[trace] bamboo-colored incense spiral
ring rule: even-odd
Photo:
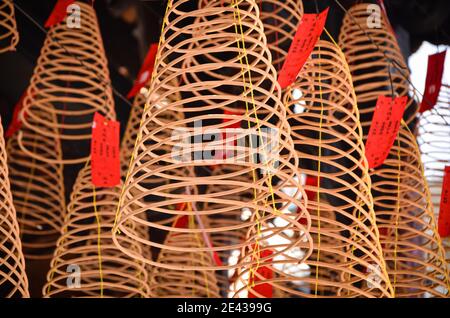
[[[0,53],[10,51],[14,51],[19,40],[19,36],[16,25],[14,5],[12,0],[3,0],[0,4]]]
[[[238,227],[244,221],[251,217],[251,211],[247,208],[240,208],[225,214],[215,214],[208,216],[207,221],[210,227],[215,228],[222,226]],[[223,199],[230,200],[237,200],[243,202],[252,202],[254,195],[251,189],[234,194],[232,185],[218,183],[208,186],[205,194],[221,192],[224,193]],[[232,232],[219,232],[211,234],[212,246],[218,246],[237,245],[246,241],[246,229],[243,228]],[[216,273],[218,282],[221,289],[221,295],[226,296],[230,291],[230,287],[233,282],[235,270],[229,270],[227,271],[220,271]],[[235,250],[227,250],[219,251],[217,254],[223,264],[232,264],[237,261],[237,256],[241,251],[237,249]],[[213,176],[222,175],[229,173],[239,173],[240,167],[226,164],[211,167]],[[221,202],[212,202],[205,205],[206,208],[213,210],[219,210],[227,206]],[[243,182],[252,182],[252,173],[245,175],[238,175],[237,179]],[[227,194],[228,190],[231,193]]]
[[[260,14],[264,27],[264,32],[266,36],[268,45],[272,55],[273,65],[278,72],[282,67],[292,41],[294,37],[303,14],[303,4],[301,0],[257,0],[260,6],[261,13]]]
[[[304,185],[305,190],[316,193],[315,198],[310,198],[308,205],[312,221],[310,232],[313,239],[313,254],[299,266],[287,268],[272,265],[274,284],[284,297],[392,297],[392,292],[382,254],[370,190],[370,180],[365,157],[361,129],[355,95],[348,66],[340,49],[328,41],[320,40],[316,45],[309,60],[300,72],[297,79],[285,92],[284,103],[288,110],[288,118],[303,173],[318,180],[317,185]],[[290,282],[277,282],[277,275],[284,272],[290,272]],[[257,284],[263,284],[266,280],[261,280],[248,290],[257,295]]]
[[[113,99],[106,58],[95,12],[91,5],[79,1],[75,2],[80,8],[80,27],[72,27],[63,22],[52,26],[49,30],[34,71],[20,117],[24,127],[36,134],[52,138],[60,138],[63,149],[63,160],[51,160],[41,156],[38,152],[28,149],[36,158],[42,161],[70,164],[81,163],[89,159],[89,143],[91,136],[91,127],[94,113],[98,111],[110,119],[115,118]],[[57,117],[57,123],[49,120],[48,112]],[[28,147],[22,141],[19,133],[19,143],[22,148]]]
[[[121,172],[122,176],[125,177],[128,170],[138,133],[140,124],[145,107],[147,97],[145,93],[138,93],[134,99],[127,124],[121,144],[120,150]],[[168,117],[160,119],[170,122],[176,120],[180,120],[183,118],[183,114],[179,112],[168,112],[164,114]],[[168,104],[171,100],[162,100],[160,107],[163,107]],[[174,101],[181,99],[180,93],[176,95]],[[165,180],[153,180],[154,183],[163,182]],[[150,86],[150,82],[147,85],[148,88]],[[170,138],[170,135],[166,136]]]
[[[435,212],[438,213],[440,203],[443,177],[445,165],[450,165],[450,85],[443,84],[440,93],[438,101],[434,108],[421,114],[418,129],[418,141],[422,155],[422,159],[427,180],[429,185]]]
[[[445,297],[450,289],[449,275],[445,260],[445,254],[442,243],[437,230],[430,193],[423,172],[419,149],[414,136],[403,123],[400,129],[398,137],[390,151],[389,156],[382,166],[371,171],[372,185],[372,190],[374,194],[374,206],[377,218],[383,252],[388,268],[389,275],[394,289],[395,297]]]
[[[113,243],[111,230],[113,225],[120,187],[110,188],[95,188],[91,182],[91,173],[89,165],[81,170],[74,186],[61,235],[47,276],[47,283],[43,289],[44,297],[145,297],[149,296],[148,274],[144,263],[130,258],[117,249]],[[121,236],[119,240],[124,247],[137,253],[144,253],[140,244]],[[145,237],[143,233],[131,221],[123,226],[131,233]]]
[[[38,153],[43,157],[48,158],[53,162],[44,162],[32,157],[21,149],[18,143],[18,133],[11,136],[7,143],[8,163],[13,197],[19,223],[24,254],[29,259],[48,259],[52,257],[61,229],[65,214],[65,199],[63,169],[62,164],[57,163],[62,157],[59,139],[36,134],[28,129],[21,129],[22,141],[26,148]],[[48,120],[56,123],[56,119],[53,113],[46,113],[41,116],[53,116]]]
[[[403,56],[396,39],[384,15],[378,5],[363,3],[352,6],[344,18],[340,32],[339,45],[342,49],[348,62],[353,79],[353,83],[356,93],[361,118],[361,122],[365,137],[367,136],[378,97],[384,95],[409,96],[409,70]],[[410,124],[416,117],[418,105],[413,98],[408,98],[404,117],[405,123]],[[371,23],[372,16],[377,14],[368,9],[369,5],[379,7],[379,26]]]
[[[149,107],[144,113],[138,142],[133,154],[134,159],[122,192],[114,235],[117,245],[125,254],[159,268],[176,271],[199,271],[203,272],[270,263],[268,259],[254,258],[246,263],[228,264],[206,263],[189,265],[165,262],[161,259],[151,260],[122,246],[119,240],[121,236],[161,249],[161,253],[174,252],[198,255],[239,249],[242,253],[241,260],[247,260],[246,253],[252,253],[248,247],[254,247],[265,241],[267,235],[290,235],[290,239],[277,244],[270,242],[267,247],[279,255],[287,253],[301,243],[305,246],[304,255],[298,258],[283,258],[279,263],[296,264],[309,256],[311,242],[309,234],[310,218],[305,206],[303,190],[299,182],[298,161],[293,146],[285,110],[279,98],[280,90],[267,46],[257,4],[253,0],[237,1],[213,0],[195,10],[185,11],[192,0],[169,1],[168,12],[155,67],[156,75],[149,89]],[[178,240],[167,240],[162,244],[152,240],[143,240],[123,227],[127,221],[135,222],[167,234],[199,235],[205,238],[205,247],[188,247]],[[252,217],[235,226],[220,225],[212,227],[202,219],[216,215],[233,215],[244,208],[249,209]],[[197,227],[183,228],[143,220],[147,213],[164,217],[186,215],[195,219]],[[221,164],[234,165],[237,171],[218,175],[198,174],[195,178],[179,172],[188,167],[192,169]],[[244,242],[218,246],[209,245],[211,236],[221,233],[225,235],[242,231],[248,233]],[[234,157],[216,157],[213,152],[221,149],[235,139]],[[227,126],[242,122],[243,126],[231,137],[221,138]],[[146,188],[146,181],[156,176],[169,179],[168,183]],[[183,113],[184,119],[167,123],[164,119],[167,112]],[[252,200],[247,202],[231,198],[232,193],[237,197],[250,189],[254,195]],[[228,189],[205,193],[201,189],[215,184],[227,185]],[[193,207],[191,212],[176,207],[181,202]],[[207,208],[210,203],[219,203],[224,206],[219,209]],[[239,176],[255,175],[255,179],[244,181]],[[286,186],[295,189],[291,195],[282,191]],[[171,151],[162,155],[157,152],[170,146]],[[172,100],[166,106],[159,107],[161,100]],[[177,100],[171,97],[181,93],[183,99]],[[276,219],[283,220],[278,224],[272,223]]]
[[[220,297],[218,283],[216,278],[214,272],[190,270],[173,270],[161,267],[154,267],[152,272],[150,281],[151,295],[154,297],[166,297],[185,298],[212,297],[216,298]],[[201,268],[207,266],[213,266],[214,259],[209,251],[193,253],[173,250],[162,250],[158,257],[159,262],[167,264],[172,264],[182,267],[184,266]],[[207,247],[201,234],[197,233],[169,233],[164,244],[169,245],[175,245],[186,248],[192,248]],[[188,227],[192,226],[199,227],[191,216]]]
[[[25,262],[22,250],[19,232],[19,227],[16,216],[16,212],[13,204],[13,200],[10,188],[9,176],[7,164],[7,158],[3,133],[3,128],[0,124],[0,248],[0,297],[29,297],[28,284],[28,280],[25,271]]]

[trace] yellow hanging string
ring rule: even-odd
[[[398,249],[399,231],[398,231],[400,212],[400,200],[401,198],[400,193],[401,189],[400,185],[401,179],[401,156],[400,149],[401,146],[399,138],[399,132],[397,135],[397,148],[398,146],[397,155],[398,164],[397,183],[397,198],[396,202],[395,225],[395,232],[394,255],[394,271],[393,284],[393,288],[394,298],[396,295],[397,273],[397,259]]]
[[[209,298],[210,296],[208,280],[208,277],[205,272],[206,271],[202,271],[203,276],[204,276],[206,292],[207,292],[207,297]],[[196,228],[195,224],[194,217],[191,213],[188,218],[189,220],[189,227],[190,229],[194,229]],[[203,245],[199,236],[197,232],[194,233],[194,234],[198,247],[202,248],[204,246]],[[188,211],[192,213],[193,210],[191,206],[191,202],[187,202]],[[205,260],[204,256],[205,257],[203,252],[200,252],[201,261],[204,262]],[[194,256],[192,252],[191,254],[193,258],[195,258],[195,254]],[[193,283],[195,283],[194,280]]]
[[[92,184],[93,194],[93,199],[94,211],[97,224],[97,240],[98,260],[99,271],[100,281],[100,298],[103,298],[103,272],[102,267],[101,236],[101,224],[100,217],[97,210],[96,193],[96,188],[94,184]]]
[[[242,65],[241,71],[245,88],[244,97],[247,97],[247,85],[245,75],[245,73],[248,73],[249,83],[248,87],[250,91],[251,102],[253,107],[253,111],[259,138],[262,145],[263,143],[262,133],[257,113],[250,68],[245,44],[245,40],[240,11],[239,4],[236,0],[233,0],[230,7],[234,7],[233,14],[235,21],[235,32],[241,36],[242,48],[245,62],[246,70],[244,71],[242,59],[242,55],[239,53],[239,60]],[[258,208],[256,208],[257,233],[254,246],[252,252],[252,259],[256,259],[256,267],[251,266],[250,268],[252,287],[255,285],[254,280],[255,274],[260,266],[260,245],[258,241],[258,237],[261,236],[262,225],[259,219],[260,217]],[[275,204],[275,197],[272,182],[271,170],[268,162],[266,159],[264,163],[268,178],[268,185],[274,214],[280,214]],[[245,98],[246,114],[249,119],[249,109],[247,100]],[[256,173],[254,168],[252,170],[253,180],[256,184]],[[256,199],[257,197],[255,188],[254,190],[255,205],[257,206]],[[242,49],[238,40],[237,43],[238,49]],[[252,141],[250,137],[250,146],[252,149]],[[236,23],[236,17],[239,27],[239,32]],[[250,123],[248,120],[248,128],[250,129]],[[263,218],[265,214],[265,211],[263,211]],[[268,198],[264,200],[267,202]]]
[[[321,210],[320,203],[321,205],[320,198],[320,192],[321,172],[322,142],[322,138],[323,118],[324,114],[323,95],[321,81],[321,74],[320,70],[321,64],[321,48],[319,44],[319,52],[318,56],[319,62],[319,95],[321,108],[320,112],[319,129],[319,135],[318,158],[317,195],[317,217],[318,227],[317,256],[316,260],[315,281],[315,297],[319,296],[318,295],[318,290],[319,268],[320,257],[321,239],[321,225],[320,214]]]

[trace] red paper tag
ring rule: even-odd
[[[48,28],[57,24],[61,22],[66,18],[67,14],[67,7],[75,2],[75,0],[58,0],[53,10],[50,15],[45,24],[45,27]]]
[[[253,286],[253,282],[255,285],[252,289],[259,294],[267,298],[272,298],[273,292],[273,288],[271,284],[265,283],[261,284],[255,284],[259,281],[262,279],[256,274],[250,273],[250,286]],[[262,266],[257,268],[256,272],[265,279],[273,279],[273,271],[270,267]],[[272,250],[267,250],[267,249],[260,252],[259,255],[260,258],[264,258],[269,256],[273,254]],[[248,298],[257,298],[258,296],[249,291]],[[271,259],[267,260],[271,262]]]
[[[450,237],[450,166],[446,166],[443,181],[442,189],[440,206],[438,222],[438,231],[441,237]]]
[[[306,178],[305,183],[305,185],[316,187],[318,186],[318,179],[316,176],[312,176],[308,175]],[[305,190],[306,195],[309,201],[310,200],[316,200],[317,196],[317,191],[313,190]]]
[[[7,129],[5,133],[5,137],[8,138],[10,137],[20,129],[22,125],[22,122],[20,121],[19,114],[23,107],[23,103],[26,95],[26,91],[25,93],[23,93],[16,105],[15,105],[11,122]]]
[[[407,100],[407,96],[399,97],[394,99],[384,96],[379,96],[374,113],[368,136],[366,143],[365,150],[369,168],[375,168],[381,165],[386,159],[399,131],[400,124],[405,108]]]
[[[188,224],[188,216],[186,215],[181,215],[177,217],[173,225],[176,228],[187,228]],[[186,201],[181,203],[178,203],[176,206],[176,210],[181,211],[185,211],[187,207]]]
[[[437,102],[442,83],[442,78],[444,70],[444,66],[446,54],[446,51],[431,55],[429,55],[428,60],[427,74],[426,79],[425,90],[421,104],[420,109],[421,113],[425,111],[429,110],[433,108]]]
[[[141,88],[145,86],[151,78],[158,48],[158,43],[152,43],[149,49],[135,81],[130,91],[127,96],[127,98],[133,97],[139,92]]]
[[[323,30],[326,20],[328,12],[328,8],[319,14],[304,14],[299,25],[291,45],[282,68],[279,73],[278,81],[282,89],[286,88],[296,80],[298,74],[302,68],[312,51]]]
[[[92,182],[95,186],[104,187],[111,187],[120,183],[120,170],[119,147],[119,135],[120,123],[117,121],[107,119],[99,113],[95,112],[92,130],[91,153],[91,170]]]

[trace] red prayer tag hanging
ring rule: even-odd
[[[67,7],[74,3],[76,1],[74,0],[58,0],[53,10],[50,15],[45,24],[45,27],[48,28],[62,22],[66,18],[67,14]]]
[[[139,92],[141,88],[145,86],[151,78],[158,49],[158,43],[152,43],[149,49],[135,81],[130,91],[127,96],[127,98],[131,98],[135,96]]]
[[[95,112],[92,130],[91,153],[91,170],[92,182],[95,186],[102,187],[112,187],[120,183],[120,170],[119,145],[120,123],[117,121],[107,119],[99,113]]]
[[[440,206],[438,222],[438,231],[441,237],[450,237],[450,166],[446,166],[444,171],[444,175],[442,188]]]
[[[436,105],[440,91],[442,83],[442,78],[444,70],[445,59],[446,55],[446,51],[442,51],[444,52],[429,55],[428,60],[427,73],[426,78],[425,91],[423,97],[420,108],[421,113],[428,110],[432,109]]]
[[[267,298],[272,298],[273,294],[273,288],[271,284],[267,283],[257,284],[257,282],[273,278],[273,271],[270,267],[266,266],[261,266],[256,269],[256,274],[250,271],[249,276],[250,274],[250,286],[253,286],[252,289],[254,292],[259,294]],[[259,251],[259,257],[264,258],[268,257],[274,253],[270,250],[265,250]],[[258,296],[253,293],[249,291],[248,298],[257,298]],[[269,262],[273,259],[269,259],[265,261]]]
[[[405,108],[407,100],[406,96],[394,98],[379,96],[370,128],[365,149],[366,157],[368,162],[369,168],[375,168],[383,164],[389,153],[397,136]]]
[[[278,81],[282,89],[286,88],[296,80],[297,76],[311,53],[324,28],[329,8],[328,8],[319,14],[304,14],[300,22],[284,63],[279,73]]]

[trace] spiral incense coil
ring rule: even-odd
[[[420,147],[426,177],[429,185],[435,212],[438,214],[440,203],[443,177],[445,166],[450,164],[450,113],[449,109],[450,101],[450,86],[443,83],[437,103],[432,109],[421,114],[419,123],[418,134],[418,143]]]
[[[392,295],[379,240],[375,216],[372,206],[373,201],[370,192],[370,180],[365,157],[358,111],[349,68],[341,51],[328,41],[320,40],[316,45],[309,60],[300,72],[296,80],[285,93],[284,102],[288,110],[288,119],[291,125],[292,133],[303,174],[319,179],[318,185],[308,184],[304,185],[305,191],[317,193],[307,201],[312,223],[310,230],[313,241],[313,254],[301,264],[286,267],[274,265],[270,268],[274,275],[271,284],[282,292],[277,296],[288,297],[388,297]],[[244,288],[249,288],[249,293],[262,297],[258,292],[258,286],[267,282],[263,277],[251,287],[246,286],[245,278],[252,275],[251,269],[244,269],[240,274],[240,279],[245,283],[235,292],[238,297]],[[289,272],[289,280],[279,280],[279,275]]]
[[[442,84],[438,102],[431,111],[426,111],[420,115],[418,141],[420,147],[424,169],[425,176],[429,185],[436,218],[440,211],[440,205],[443,179],[445,166],[450,165],[450,113],[449,109],[450,101],[450,86],[447,84]],[[447,257],[447,263],[450,271],[450,237],[442,238]]]
[[[19,36],[16,25],[14,5],[12,0],[3,0],[0,4],[0,54],[9,51],[14,51],[19,40]]]
[[[3,135],[3,128],[0,124],[0,200],[0,247],[0,297],[29,297],[28,286],[28,280],[25,271],[25,263],[23,254],[21,248],[21,244],[18,225],[10,187],[5,146]]]
[[[89,159],[89,142],[91,138],[91,129],[94,113],[98,111],[110,119],[115,118],[113,99],[106,58],[95,12],[91,5],[76,1],[81,10],[81,28],[69,27],[65,21],[50,27],[32,78],[20,117],[24,127],[29,129],[35,134],[61,140],[63,148],[63,160],[51,160],[41,156],[38,152],[28,149],[37,159],[46,162],[71,164],[82,163]],[[47,112],[57,116],[57,122],[50,121]],[[19,133],[19,143],[22,148],[26,148]]]
[[[147,297],[149,292],[147,271],[143,263],[129,258],[116,248],[113,243],[111,230],[114,222],[120,187],[110,188],[94,188],[91,182],[91,175],[90,166],[88,165],[81,170],[74,186],[67,212],[61,236],[58,241],[56,250],[50,265],[50,270],[47,276],[47,283],[43,289],[44,297]],[[139,243],[128,240],[124,237],[120,237],[119,240],[124,247],[132,251],[144,253]],[[131,233],[142,236],[144,235],[131,221],[123,226]]]
[[[390,278],[396,297],[446,297],[450,288],[449,275],[445,262],[445,254],[436,226],[430,194],[424,175],[419,150],[413,135],[404,124],[400,129],[399,134],[384,164],[371,172],[372,184],[372,191],[377,194],[374,198],[374,204],[380,235],[380,239]]]
[[[154,261],[124,247],[118,240],[122,236],[161,249],[161,253],[172,252],[200,255],[204,253],[219,253],[258,245],[266,240],[266,236],[283,235],[287,232],[294,238],[279,244],[268,243],[269,248],[279,255],[286,253],[301,243],[306,245],[304,258],[308,258],[310,245],[309,229],[310,219],[304,203],[304,192],[298,180],[297,161],[284,108],[279,98],[280,91],[265,38],[256,3],[252,0],[238,2],[217,0],[208,2],[207,6],[185,12],[190,0],[169,1],[165,27],[154,70],[155,77],[150,86],[148,108],[144,113],[138,141],[133,154],[134,159],[122,192],[114,235],[117,245],[125,254],[159,268],[177,271],[216,271],[242,267],[243,263],[229,264],[210,263],[186,264],[169,263],[160,258]],[[150,237],[149,241],[143,240],[124,228],[127,220],[145,225],[151,231],[157,229],[168,234],[200,235],[205,238],[205,247],[188,247],[178,240],[167,240],[160,244]],[[147,211],[165,217],[184,215],[195,219],[199,226],[190,228],[179,228],[171,224],[163,225],[143,219]],[[251,217],[235,226],[219,225],[213,227],[203,220],[218,215],[226,217],[244,208],[249,209]],[[179,173],[187,167],[202,169],[206,166],[223,164],[235,166],[235,171],[218,175],[198,174],[196,178]],[[245,242],[233,243],[222,246],[211,246],[211,237],[218,234],[233,236],[234,232],[248,232]],[[235,156],[224,157],[214,155],[214,151],[221,151],[232,141],[236,141]],[[146,188],[146,180],[155,176],[170,179],[169,183]],[[232,136],[221,137],[225,127],[242,122],[246,128],[234,129]],[[165,122],[167,112],[183,113],[185,119]],[[216,184],[227,185],[228,189],[206,193],[200,190]],[[254,195],[251,201],[245,202],[235,199],[250,190]],[[303,258],[293,259],[281,258],[280,263],[299,263]],[[268,261],[255,258],[246,264],[264,264]],[[193,208],[188,212],[176,206],[182,202]],[[293,194],[289,195],[281,190],[286,187],[294,188]],[[163,156],[157,153],[169,146],[172,150]],[[207,208],[212,203],[223,204],[221,209]],[[163,107],[159,107],[160,100],[174,100]],[[243,181],[241,177],[250,174],[256,178]],[[207,64],[195,65],[201,60],[210,60]],[[282,220],[278,225],[271,224],[276,218]],[[279,141],[270,149],[269,141]],[[259,74],[258,79],[253,81],[252,74]],[[181,100],[172,97],[181,92]],[[293,213],[287,209],[293,206],[297,208]],[[263,226],[268,229],[261,232],[257,230]],[[192,23],[191,16],[199,20]],[[299,223],[300,217],[307,221]],[[254,154],[261,154],[256,160]],[[144,203],[143,199],[152,197]],[[210,138],[211,133],[217,138]],[[238,115],[231,113],[241,111]]]
[[[10,173],[11,187],[13,194],[14,203],[17,213],[23,250],[27,259],[51,259],[61,231],[65,213],[65,199],[63,169],[62,164],[45,162],[29,156],[27,153],[23,152],[18,143],[18,133],[10,137],[7,144],[8,164]],[[22,132],[22,141],[26,148],[30,149],[53,161],[59,161],[62,157],[59,139],[55,139],[45,136],[36,134],[25,128]],[[52,116],[55,123],[57,118],[50,112],[42,116]]]
[[[267,44],[271,52],[274,66],[277,71],[280,71],[282,67],[290,46],[298,27],[298,25],[303,15],[303,4],[301,0],[261,0],[256,1],[260,6],[260,17],[264,26],[264,30],[267,40]]]
[[[409,71],[396,39],[380,8],[380,27],[374,27],[370,24],[372,11],[368,9],[368,5],[374,6],[374,4],[363,3],[352,6],[344,18],[339,37],[339,45],[342,49],[348,62],[353,79],[353,83],[356,93],[363,131],[366,139],[378,97],[384,95],[409,96]],[[407,102],[404,117],[405,122],[409,124],[414,120],[418,109],[418,104],[410,97]]]
[[[260,19],[263,24],[264,32],[266,36],[267,45],[272,55],[272,62],[277,72],[281,69],[288,52],[289,48],[297,30],[300,21],[303,14],[303,4],[301,0],[254,0],[259,7]],[[247,4],[244,0],[238,3],[242,10],[247,10]],[[208,6],[209,2],[208,0],[200,0],[200,7],[204,7]],[[227,0],[228,5],[234,1]],[[210,39],[211,42],[218,39]]]
[[[218,298],[220,297],[218,284],[214,272],[209,271],[191,270],[173,270],[165,268],[154,267],[151,277],[150,285],[152,297],[194,298],[202,297],[213,298]],[[209,251],[193,253],[176,251],[177,250],[162,250],[158,258],[161,263],[172,264],[181,267],[185,266],[202,268],[213,265],[214,260]],[[175,245],[187,248],[206,247],[201,235],[197,233],[169,233],[167,238],[165,244],[170,245]],[[191,217],[189,221],[192,224],[196,222]]]
[[[207,222],[210,227],[215,228],[222,226],[236,227],[251,216],[251,211],[247,208],[237,209],[226,214],[215,214],[208,216]],[[231,232],[219,232],[211,234],[212,245],[216,247],[239,244],[246,241],[246,229],[244,228]],[[205,194],[221,192],[225,194],[221,199],[230,200],[236,200],[244,202],[251,202],[253,199],[253,192],[249,189],[243,192],[226,194],[233,189],[233,185],[223,184],[218,183],[208,186]],[[230,286],[234,272],[232,269],[228,271],[220,271],[216,273],[217,278],[221,291],[221,295],[227,295],[229,291]],[[236,256],[241,252],[238,249],[234,250],[223,250],[216,253],[220,258],[222,263],[227,264],[233,264],[236,260]],[[213,167],[211,174],[217,176],[233,172],[238,172],[240,167],[226,164]],[[205,205],[205,208],[213,210],[219,210],[227,206],[220,202],[212,202]],[[252,173],[245,175],[238,175],[237,180],[244,182],[250,182],[252,179]]]
[[[124,178],[128,170],[132,153],[133,152],[139,129],[140,123],[145,106],[146,100],[146,95],[139,92],[136,96],[133,102],[126,128],[124,134],[121,144],[120,150],[121,166],[121,173]],[[181,120],[183,117],[183,113],[177,112],[166,112],[167,117],[163,119],[167,122],[175,120]],[[165,106],[171,100],[165,100],[161,102],[160,108]],[[182,99],[179,93],[175,98],[177,98],[174,101]],[[158,179],[153,181],[155,183],[162,182],[166,181]],[[169,147],[167,151],[171,151]],[[170,135],[166,136],[170,138]],[[150,84],[148,82],[148,87]]]

